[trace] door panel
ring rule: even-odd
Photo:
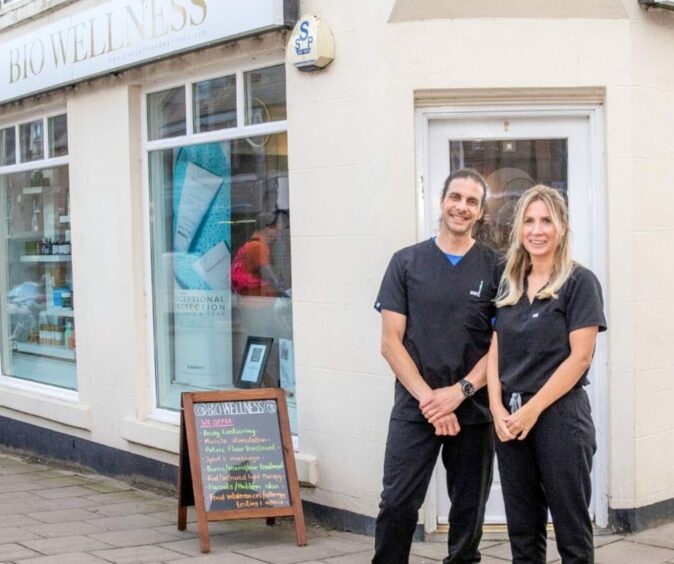
[[[560,189],[566,198],[569,206],[573,253],[574,259],[592,268],[592,223],[590,134],[589,117],[527,117],[505,116],[489,118],[434,119],[430,121],[428,129],[427,172],[429,178],[425,182],[425,235],[430,236],[437,232],[442,186],[450,172],[465,167],[473,168],[485,176],[489,187],[485,217],[474,233],[477,239],[504,252],[507,248],[515,205],[521,193],[538,182]],[[485,517],[485,523],[505,523],[505,512],[497,468]],[[446,487],[444,468],[439,461],[436,474],[437,516],[438,524],[446,524],[450,505]]]

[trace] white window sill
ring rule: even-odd
[[[176,454],[179,454],[179,448],[180,434],[179,425],[150,419],[140,420],[129,416],[122,419],[122,437],[129,442],[154,448]]]
[[[79,403],[79,396],[77,392],[55,388],[4,376],[0,376],[0,407],[48,420],[53,421],[77,428],[91,430],[91,412],[90,408]]]

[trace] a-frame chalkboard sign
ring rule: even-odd
[[[178,494],[178,530],[186,529],[187,506],[195,505],[201,552],[210,552],[208,522],[233,519],[266,518],[270,525],[276,516],[294,516],[297,543],[300,547],[306,545],[306,534],[284,391],[279,389],[268,388],[252,390],[182,393],[181,436]]]

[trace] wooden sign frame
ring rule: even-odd
[[[182,392],[181,398],[180,454],[178,482],[178,530],[185,530],[187,519],[187,506],[195,505],[201,552],[206,553],[210,552],[210,542],[208,528],[208,521],[242,519],[267,518],[267,524],[273,524],[275,517],[290,516],[294,517],[297,546],[303,546],[307,544],[304,518],[300,494],[284,390],[274,388],[263,388],[265,389],[204,392]],[[289,506],[207,511],[203,491],[201,461],[199,453],[194,404],[198,403],[250,401],[254,400],[276,400],[280,434],[283,450],[283,457],[290,501]]]

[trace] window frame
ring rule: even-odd
[[[58,157],[49,157],[49,138],[48,123],[50,118],[61,115],[68,115],[65,103],[11,115],[0,121],[0,129],[12,127],[16,129],[15,146],[16,162],[11,165],[0,165],[0,176],[23,172],[30,170],[42,170],[62,166],[70,166],[70,143],[68,147],[68,154]],[[0,354],[0,385],[15,390],[36,393],[41,396],[64,400],[71,402],[78,402],[80,382],[77,361],[75,365],[77,390],[68,389],[6,375],[4,361]],[[21,162],[20,145],[20,125],[41,120],[43,123],[43,158],[38,160]],[[0,310],[0,324],[2,327],[6,323],[4,313]],[[6,347],[5,342],[0,342],[0,347]],[[7,333],[5,326],[2,335]],[[4,266],[0,266],[0,271],[4,270]]]
[[[24,5],[28,3],[33,0],[24,0],[22,3],[21,0],[0,0],[0,10],[15,8],[19,6]]]
[[[282,53],[272,53],[256,57],[254,61],[249,58],[215,66],[210,70],[183,74],[180,80],[157,80],[140,89],[140,120],[142,155],[143,218],[145,278],[146,316],[146,328],[147,372],[150,382],[147,391],[150,397],[146,401],[146,417],[151,420],[178,426],[180,422],[180,411],[158,407],[157,402],[157,373],[155,330],[155,316],[152,259],[152,227],[150,219],[151,211],[149,173],[149,152],[214,142],[219,142],[271,134],[288,133],[288,119],[249,125],[245,125],[245,110],[244,73],[286,63]],[[237,126],[199,133],[194,133],[193,98],[193,84],[199,82],[232,75],[236,78],[236,106]],[[186,135],[154,140],[148,139],[148,114],[147,95],[152,93],[183,86],[185,88],[186,120]],[[296,436],[293,440],[296,446]]]

